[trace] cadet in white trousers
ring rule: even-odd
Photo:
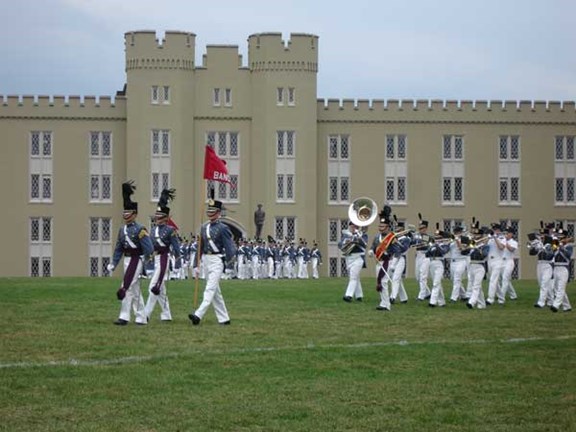
[[[489,282],[488,297],[486,301],[487,305],[491,305],[495,302],[495,297],[498,296],[498,302],[503,305],[504,301],[504,298],[500,284],[500,280],[503,272],[503,262],[502,258],[505,245],[505,240],[500,230],[501,229],[499,224],[493,224],[492,227],[493,231],[488,242],[489,249],[488,262]]]
[[[211,199],[208,204],[206,213],[210,221],[202,225],[201,232],[201,247],[199,251],[202,255],[202,260],[205,266],[206,278],[206,286],[204,291],[203,300],[197,310],[188,315],[193,325],[199,325],[205,314],[209,306],[213,305],[218,323],[222,325],[229,325],[231,321],[221,292],[220,283],[220,279],[225,268],[233,268],[233,262],[236,255],[236,246],[233,240],[231,232],[228,226],[220,221],[222,203]]]
[[[349,277],[349,281],[344,295],[343,300],[350,303],[354,298],[358,301],[362,301],[363,297],[363,292],[360,277],[360,273],[364,263],[364,258],[367,242],[367,234],[362,231],[354,223],[349,221],[349,229],[342,232],[342,237],[339,243],[339,248],[343,251],[346,256],[346,263]]]
[[[132,181],[123,183],[122,188],[124,203],[123,217],[125,225],[119,229],[112,261],[107,268],[110,273],[114,271],[123,255],[124,276],[121,287],[117,292],[117,298],[122,301],[119,317],[113,324],[122,326],[127,325],[130,320],[132,310],[134,311],[136,324],[147,325],[144,302],[140,287],[140,278],[143,268],[142,255],[147,262],[153,252],[153,245],[145,227],[136,222],[138,211],[138,203],[130,200],[135,188]]]
[[[502,257],[503,262],[502,279],[502,283],[501,288],[504,301],[508,293],[510,300],[517,300],[517,295],[511,283],[512,275],[515,265],[515,257],[518,246],[518,242],[513,237],[515,230],[511,227],[507,227],[505,233],[505,242]]]
[[[450,244],[449,252],[450,262],[450,271],[453,289],[451,293],[450,300],[453,303],[465,298],[466,294],[462,281],[467,267],[467,258],[461,252],[461,243],[460,241],[463,229],[460,225],[453,228],[454,239]]]
[[[428,242],[429,236],[427,233],[428,225],[428,221],[424,220],[420,220],[419,224],[418,233],[415,234],[412,244],[416,246],[415,269],[415,276],[418,282],[419,288],[417,299],[421,301],[429,299],[431,293],[428,284],[430,260],[426,255],[426,251],[428,247]]]
[[[156,304],[160,305],[161,309],[160,320],[167,322],[172,320],[171,312],[167,292],[166,283],[170,252],[172,252],[174,259],[174,268],[178,270],[181,266],[180,251],[180,245],[175,225],[169,216],[170,209],[166,204],[174,199],[175,189],[164,189],[161,194],[155,216],[155,221],[156,225],[152,231],[152,237],[155,253],[155,262],[154,271],[149,286],[149,294],[146,306],[146,315],[149,320]]]

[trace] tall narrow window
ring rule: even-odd
[[[575,189],[576,177],[575,140],[575,136],[555,136],[555,160],[554,164],[555,174],[555,205],[560,206],[576,206],[576,194]]]
[[[327,149],[328,157],[328,175],[329,191],[328,200],[329,204],[348,204],[350,199],[350,136],[346,134],[328,135]]]
[[[150,179],[151,201],[156,201],[159,199],[161,192],[164,188],[170,188],[171,182],[170,174],[171,172],[171,136],[169,130],[161,129],[153,129],[151,132],[151,159],[150,157],[151,168]]]
[[[294,202],[295,198],[295,163],[296,141],[296,136],[295,131],[289,130],[277,131],[276,136],[276,198],[277,202]]]
[[[106,276],[108,275],[107,266],[110,262],[110,258],[112,253],[112,243],[111,222],[111,218],[91,217],[89,220],[90,229],[88,242],[89,246],[89,274],[91,277]]]
[[[94,203],[103,202],[110,203],[112,199],[112,133],[108,131],[94,131],[89,133],[89,170],[90,174],[89,181],[89,202]]]
[[[32,217],[29,221],[29,254],[30,258],[29,271],[29,275],[33,277],[52,277],[52,218],[48,217]]]
[[[392,204],[407,204],[408,197],[407,194],[407,136],[403,134],[394,135],[389,133],[385,138],[385,162],[384,167],[386,200]]]
[[[240,164],[240,133],[233,131],[210,131],[206,133],[206,144],[214,149],[217,155],[226,162],[228,173],[230,183],[208,181],[207,198],[211,190],[215,190],[215,197],[224,202],[239,202],[239,186]]]
[[[509,136],[499,136],[499,205],[520,205],[520,137],[515,135]]]
[[[29,199],[32,202],[52,203],[52,178],[53,172],[52,149],[53,144],[52,139],[52,132],[46,131],[31,131],[30,136],[29,170],[30,192]]]

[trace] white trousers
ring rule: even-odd
[[[567,266],[555,266],[553,271],[554,287],[555,294],[553,306],[559,309],[562,307],[563,310],[571,310],[571,305],[568,298],[566,292],[566,287],[568,280],[569,274]]]
[[[417,251],[415,261],[415,276],[418,282],[419,286],[419,293],[417,298],[420,300],[424,300],[430,297],[431,292],[428,286],[429,269],[430,263],[430,259],[426,257],[424,251]]]
[[[457,301],[461,298],[465,298],[466,292],[462,283],[463,278],[466,271],[466,258],[458,258],[460,259],[451,260],[450,265],[450,270],[453,288],[451,293],[450,300]]]
[[[488,302],[493,303],[497,295],[499,303],[504,303],[505,299],[500,284],[500,279],[502,275],[504,266],[504,261],[500,258],[493,258],[488,260],[489,279]]]
[[[318,263],[318,258],[314,257],[312,259],[311,257],[311,262],[312,278],[317,279],[319,278]]]
[[[515,262],[513,258],[508,258],[503,260],[502,279],[502,285],[501,287],[503,299],[508,294],[511,300],[517,299],[517,295],[511,283],[512,275],[515,266]]]
[[[217,255],[203,255],[202,258],[206,273],[206,286],[204,291],[203,300],[199,308],[193,313],[197,316],[202,319],[208,308],[212,303],[219,324],[230,320],[227,310],[221,291],[219,282],[224,269],[222,258]]]
[[[346,256],[346,263],[349,276],[349,282],[346,289],[345,296],[355,298],[363,298],[363,292],[360,280],[360,274],[363,264],[363,259],[361,254],[357,253]]]
[[[398,298],[402,302],[407,301],[408,297],[406,291],[402,282],[402,277],[405,267],[406,262],[404,256],[401,256],[392,258],[390,266],[392,273],[391,275],[392,279],[392,285],[390,297],[395,300]]]
[[[482,288],[482,282],[485,275],[485,269],[483,264],[472,263],[474,264],[470,264],[470,269],[469,273],[470,277],[471,293],[468,303],[473,307],[477,307],[478,309],[482,309],[486,308],[485,297]]]
[[[151,292],[151,291],[157,283],[161,274],[161,262],[160,264],[161,256],[157,254],[154,258],[155,263],[154,272],[150,281],[149,288],[149,294],[145,309],[146,317],[149,318],[154,310],[156,303],[160,303],[161,311],[160,320],[170,320],[172,319],[168,297],[167,295],[166,284],[168,269],[166,267],[161,283],[159,296]]]
[[[444,264],[442,259],[430,259],[430,275],[432,280],[433,286],[431,292],[431,296],[429,302],[431,305],[440,306],[445,306],[445,299],[442,284],[442,279],[444,271]]]
[[[553,282],[552,278],[553,272],[553,266],[550,262],[540,261],[537,264],[537,278],[539,285],[540,290],[539,293],[539,297],[537,303],[538,306],[543,307],[547,305],[551,305],[553,302]]]
[[[135,315],[135,322],[141,324],[147,324],[147,320],[145,310],[145,306],[140,286],[140,279],[139,277],[142,272],[143,265],[142,260],[138,258],[138,263],[132,279],[129,286],[126,290],[126,294],[121,304],[121,308],[119,318],[130,322],[131,311],[133,310]],[[124,271],[125,273],[132,257],[124,257],[123,263]]]

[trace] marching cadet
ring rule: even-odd
[[[503,264],[502,277],[502,283],[501,287],[502,293],[502,297],[505,299],[508,293],[510,300],[517,300],[517,295],[511,283],[512,276],[515,266],[515,257],[518,247],[518,243],[514,238],[515,231],[514,228],[509,226],[505,231],[504,247],[502,257]]]
[[[245,270],[246,262],[247,244],[246,240],[242,238],[238,240],[237,255],[237,273],[238,279],[242,280],[246,279],[246,268]]]
[[[177,232],[172,223],[168,223],[169,221],[170,208],[167,206],[169,201],[173,200],[175,196],[175,189],[164,189],[161,194],[155,216],[155,226],[152,231],[152,236],[155,254],[154,261],[155,262],[154,271],[149,286],[149,294],[145,309],[147,320],[149,320],[157,302],[161,305],[161,313],[160,317],[161,321],[171,321],[172,319],[168,296],[167,297],[166,283],[170,251],[175,256],[175,268],[179,269],[181,265],[180,246]]]
[[[401,303],[407,303],[408,297],[402,280],[406,264],[405,254],[409,248],[394,248],[394,254],[389,266],[392,280],[391,286],[390,301],[393,305],[398,297]],[[403,222],[397,222],[397,231],[403,231],[405,226]],[[407,243],[410,244],[410,239],[403,233],[400,238],[404,239],[407,238]]]
[[[462,282],[463,277],[466,272],[467,257],[461,254],[462,245],[461,244],[461,238],[463,230],[462,226],[455,226],[453,230],[453,236],[454,238],[449,247],[450,267],[450,271],[453,289],[449,300],[453,303],[465,298],[466,292]]]
[[[415,276],[419,286],[419,292],[416,300],[423,301],[429,299],[431,294],[428,283],[430,259],[426,255],[426,251],[428,248],[428,242],[430,237],[427,232],[428,228],[428,220],[422,220],[422,214],[418,213],[419,219],[418,232],[413,236],[411,245],[416,247],[415,266]]]
[[[442,307],[446,305],[442,284],[442,279],[444,272],[444,257],[448,252],[450,247],[448,234],[441,231],[437,231],[440,237],[437,242],[434,238],[426,251],[426,255],[430,260],[430,274],[433,284],[429,301],[429,307]]]
[[[274,260],[275,252],[274,254],[275,243],[275,239],[268,235],[268,243],[265,250],[265,255],[267,270],[267,277],[271,279],[275,278],[274,275],[275,266],[274,265]]]
[[[537,301],[533,306],[537,308],[544,308],[546,305],[551,306],[553,301],[553,265],[555,252],[552,248],[552,237],[548,235],[550,230],[542,227],[540,231],[540,235],[533,233],[528,234],[529,241],[528,245],[529,249],[529,255],[537,257],[537,278],[539,286],[539,296]]]
[[[343,299],[346,302],[352,302],[353,298],[361,302],[363,298],[363,292],[360,277],[360,273],[364,263],[364,259],[368,238],[367,234],[350,220],[348,230],[344,230],[338,246],[346,257],[346,264],[349,277],[349,281]]]
[[[470,268],[469,275],[470,279],[471,293],[466,305],[470,309],[475,307],[479,309],[486,309],[486,304],[484,294],[482,287],[482,282],[486,273],[486,261],[489,251],[489,247],[486,243],[488,237],[480,238],[487,230],[473,228],[472,232],[475,238],[467,239],[461,238],[462,255],[470,257]]]
[[[488,241],[489,249],[488,264],[489,282],[488,297],[486,301],[487,305],[492,305],[497,295],[499,304],[504,304],[505,301],[500,284],[500,280],[502,275],[504,263],[503,257],[503,253],[505,246],[505,239],[501,232],[501,226],[498,224],[492,224],[492,232],[489,234],[490,238]]]
[[[256,280],[260,278],[260,276],[261,248],[258,241],[256,240],[255,239],[252,249],[251,253],[252,267],[252,278]]]
[[[560,308],[565,312],[571,311],[572,309],[569,299],[566,293],[566,287],[569,277],[569,273],[568,268],[573,251],[573,245],[569,243],[569,242],[574,240],[563,235],[563,234],[561,226],[558,230],[559,236],[555,239],[553,239],[552,248],[554,251],[554,270],[553,274],[554,286],[554,300],[550,310],[557,313]]]
[[[391,278],[389,273],[390,263],[394,258],[393,257],[409,249],[410,241],[409,237],[398,238],[391,230],[391,222],[387,216],[387,211],[380,212],[380,219],[378,227],[379,233],[373,240],[371,248],[368,253],[371,256],[375,256],[378,263],[376,269],[376,289],[380,296],[380,302],[376,309],[380,311],[391,311],[391,301],[389,293],[389,285]]]
[[[318,268],[322,263],[322,256],[320,251],[318,248],[318,244],[314,241],[313,246],[313,247],[310,254],[310,258],[312,274],[312,278],[314,279],[318,279],[319,277],[319,273]]]
[[[199,325],[209,306],[213,305],[218,323],[222,325],[230,325],[230,320],[220,287],[220,280],[225,268],[232,269],[236,255],[236,246],[233,240],[232,234],[228,226],[220,221],[222,202],[209,199],[206,213],[209,220],[201,226],[201,249],[200,251],[206,274],[206,284],[202,302],[196,310],[188,315],[193,325]]]
[[[138,211],[138,203],[130,200],[135,188],[132,180],[122,184],[124,207],[123,214],[124,226],[119,229],[112,261],[107,267],[110,273],[114,271],[123,255],[124,276],[121,287],[117,292],[117,298],[122,301],[119,317],[113,324],[122,326],[127,325],[130,320],[132,308],[135,313],[135,322],[139,325],[147,325],[147,320],[144,303],[140,287],[140,278],[143,268],[143,263],[140,257],[144,255],[144,260],[148,261],[154,250],[152,242],[145,227],[136,222]]]

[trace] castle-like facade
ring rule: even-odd
[[[281,239],[287,237],[318,242],[323,255],[322,276],[339,276],[346,270],[337,243],[348,218],[348,207],[355,198],[366,195],[381,205],[388,202],[399,221],[416,224],[420,212],[433,228],[447,229],[456,224],[470,225],[473,217],[485,225],[495,221],[516,226],[520,243],[518,273],[521,278],[535,278],[536,263],[525,247],[526,234],[539,227],[541,221],[562,223],[573,235],[576,221],[575,160],[576,112],[574,102],[514,101],[363,100],[317,100],[318,36],[292,33],[286,42],[279,33],[252,34],[248,39],[248,61],[245,65],[236,46],[208,45],[200,65],[195,64],[195,34],[169,31],[161,41],[152,30],[125,33],[126,86],[113,97],[45,96],[0,96],[1,180],[3,195],[4,246],[0,252],[0,276],[103,276],[122,220],[121,182],[132,178],[138,186],[133,199],[139,202],[140,221],[148,225],[163,187],[172,186],[178,193],[171,212],[184,237],[196,231],[204,218],[204,203],[210,186],[203,178],[204,146],[209,145],[226,161],[232,185],[214,183],[216,197],[225,203],[228,221],[244,236],[254,237],[254,210],[261,203],[266,213],[263,233]],[[413,260],[408,259],[408,273],[413,272]],[[369,227],[371,238],[377,227]]]

